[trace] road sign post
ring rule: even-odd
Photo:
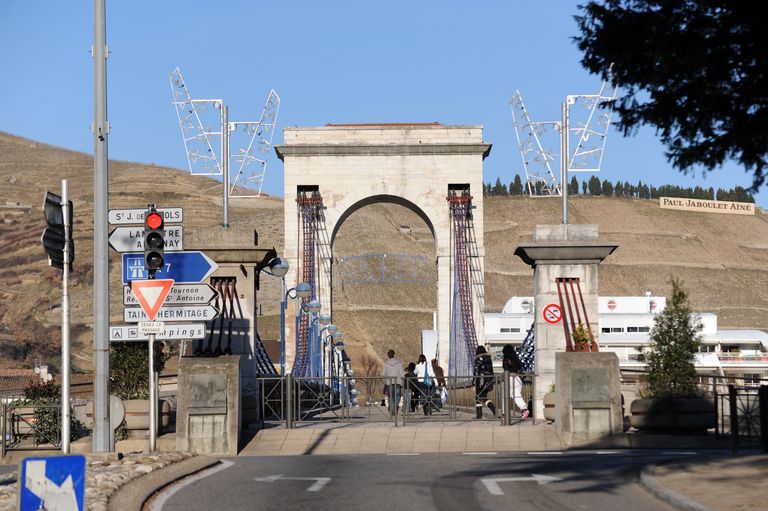
[[[129,252],[144,251],[144,229],[140,226],[122,226],[116,228],[110,233],[109,240],[110,247],[117,252],[122,253]],[[183,226],[179,225],[165,225],[164,231],[165,251],[183,251]]]
[[[146,208],[130,208],[126,209],[112,209],[108,211],[108,218],[109,224],[116,225],[143,225]],[[183,209],[179,207],[172,207],[168,208],[157,208],[157,211],[163,214],[164,223],[181,223],[183,220]]]
[[[171,340],[204,339],[206,330],[205,323],[164,323],[164,328],[162,332],[156,333],[156,340]],[[144,342],[148,341],[148,334],[141,333],[137,324],[130,324],[126,325],[111,325],[109,328],[109,338],[110,342]]]
[[[181,252],[169,252],[164,255],[165,268],[156,272],[156,279],[171,279],[178,283],[199,283],[204,280],[218,268],[217,264],[200,251],[185,251]],[[135,280],[147,280],[148,274],[144,266],[144,253],[124,253],[122,257],[123,267],[122,277],[123,285]]]

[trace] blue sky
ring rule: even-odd
[[[579,64],[580,55],[570,38],[576,34],[576,2],[443,1],[331,2],[287,1],[267,2],[223,0],[219,2],[138,0],[114,2],[107,0],[107,18],[109,119],[111,127],[109,158],[156,163],[186,170],[186,158],[171,100],[168,76],[179,65],[194,97],[222,97],[229,106],[231,120],[257,120],[270,88],[276,89],[282,99],[274,143],[282,142],[282,126],[311,126],[329,123],[426,122],[484,125],[484,139],[494,145],[485,165],[485,180],[493,182],[499,177],[508,184],[517,172],[524,176],[507,101],[518,88],[534,120],[557,120],[561,103],[566,94],[595,93],[601,84],[599,78],[588,74]],[[82,0],[77,2],[6,0],[0,1],[0,130],[79,151],[92,152],[93,64],[90,55],[93,33],[93,2]],[[599,178],[724,188],[751,184],[751,178],[735,163],[708,174],[683,175],[670,166],[652,129],[644,129],[628,139],[611,129]],[[271,153],[264,190],[277,196],[282,194],[282,163]],[[757,195],[758,204],[768,208],[768,192]],[[591,176],[584,173],[576,175],[581,180]]]

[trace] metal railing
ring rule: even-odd
[[[287,429],[323,422],[364,423],[390,423],[396,426],[429,422],[499,422],[503,425],[513,425],[525,420],[520,417],[522,410],[515,405],[515,395],[522,399],[529,410],[533,387],[531,375],[514,375],[504,373],[495,375],[447,377],[441,386],[435,379],[429,387],[417,377],[406,378],[362,377],[319,378],[294,376],[259,378],[259,414],[262,427],[286,424]]]
[[[1,404],[0,409],[0,439],[0,459],[5,457],[6,452],[10,451],[49,450],[59,450],[61,446],[61,406],[57,404],[35,404],[20,402],[19,403]]]

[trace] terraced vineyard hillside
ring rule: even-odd
[[[761,210],[753,217],[660,210],[657,201],[595,197],[573,197],[570,202],[570,220],[574,223],[599,223],[602,238],[620,243],[620,247],[603,265],[600,279],[601,295],[668,294],[670,276],[683,278],[696,310],[717,312],[722,327],[768,329],[768,216]],[[77,250],[71,289],[75,366],[84,371],[91,368],[92,157],[0,133],[0,245],[0,367],[28,367],[38,360],[58,366],[60,301],[60,271],[49,268],[39,240],[44,225],[40,207],[45,190],[58,191],[61,178],[68,178],[76,210],[75,235]],[[432,326],[435,298],[434,245],[429,230],[419,217],[401,206],[373,204],[354,213],[339,230],[334,249],[334,268],[339,268],[343,258],[377,253],[410,254],[434,280],[422,284],[358,283],[334,275],[334,319],[341,327],[353,358],[359,360],[365,352],[381,358],[389,347],[395,347],[405,360],[413,360],[418,353],[419,331]],[[497,312],[511,295],[532,295],[532,271],[513,255],[516,244],[529,241],[535,224],[560,222],[560,200],[502,197],[485,200],[486,311]],[[221,185],[214,180],[148,164],[114,161],[110,165],[110,207],[140,207],[150,202],[185,207],[185,233],[200,235],[221,221]],[[234,228],[258,229],[261,246],[283,247],[282,199],[231,200],[230,221]],[[259,331],[266,341],[277,339],[279,289],[277,279],[263,279],[259,294],[263,315],[258,318]],[[112,320],[120,323],[121,304],[118,256],[110,255]]]

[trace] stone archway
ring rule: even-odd
[[[300,258],[299,213],[295,199],[301,190],[316,190],[322,198],[325,234],[318,237],[318,245],[327,245],[318,250],[319,297],[324,311],[332,314],[331,277],[331,246],[335,233],[346,218],[361,207],[379,202],[395,202],[411,209],[424,219],[433,231],[438,272],[437,301],[438,338],[441,364],[448,365],[452,284],[451,219],[446,197],[451,187],[466,186],[473,196],[473,218],[480,269],[484,268],[482,172],[482,162],[489,153],[492,145],[482,142],[482,126],[449,126],[434,124],[329,125],[321,127],[293,127],[284,129],[284,144],[275,147],[278,156],[284,163],[284,194],[285,243],[283,256],[288,259],[291,268],[285,280],[289,286],[296,284]],[[475,326],[478,340],[484,340],[480,307],[475,299],[474,308]],[[286,342],[286,356],[289,368],[293,361],[294,351],[293,342]],[[291,322],[286,321],[286,339],[292,339],[294,334]]]

